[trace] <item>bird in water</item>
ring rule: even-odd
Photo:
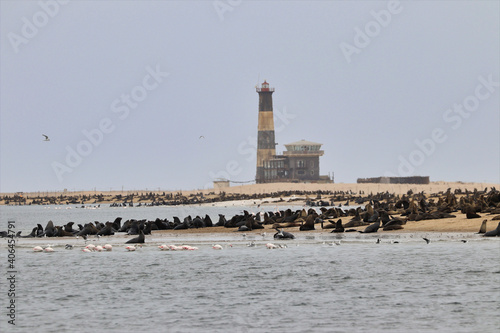
[[[66,250],[72,250],[73,249],[73,245],[69,244],[66,244],[65,247]]]

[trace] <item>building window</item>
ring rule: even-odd
[[[310,173],[312,175],[314,175],[314,170],[311,170]]]
[[[302,168],[305,167],[305,162],[302,160],[298,160],[297,162],[297,166],[298,168]]]
[[[301,170],[300,170],[296,172],[298,173],[296,174],[300,175],[304,175],[305,171]]]
[[[314,161],[310,161],[310,167],[313,168],[314,166]]]

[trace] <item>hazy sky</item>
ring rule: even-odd
[[[273,95],[277,148],[280,154],[285,144],[302,139],[322,143],[321,174],[335,173],[335,182],[353,183],[359,177],[427,175],[433,181],[500,182],[499,1],[227,1],[1,1],[1,82],[0,191],[91,190],[146,189],[178,190],[210,187],[214,178],[227,177],[234,181],[255,180],[258,101],[255,85],[265,79],[277,90]],[[42,134],[48,135],[51,141],[44,141]]]

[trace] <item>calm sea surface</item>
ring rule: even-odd
[[[16,326],[8,325],[7,308],[9,299],[7,240],[1,239],[0,268],[2,272],[0,296],[1,303],[0,332],[276,332],[497,332],[500,328],[500,239],[485,239],[473,234],[431,234],[432,242],[428,245],[416,234],[343,235],[340,245],[329,245],[339,239],[326,232],[314,235],[297,233],[297,240],[273,242],[271,233],[265,236],[247,234],[246,239],[239,233],[224,235],[187,235],[149,236],[144,247],[136,252],[126,252],[123,243],[129,237],[111,237],[98,241],[114,244],[112,252],[86,253],[79,250],[84,246],[83,239],[19,239],[16,245],[15,270]],[[16,231],[29,232],[38,222],[45,226],[49,218],[59,225],[68,222],[112,221],[115,217],[152,219],[179,216],[209,214],[216,223],[218,212],[230,216],[252,207],[169,207],[76,209],[32,207],[1,207],[1,230],[6,230],[8,219],[16,220]],[[196,245],[199,251],[158,251],[157,244]],[[55,253],[33,253],[32,246],[54,244]],[[264,246],[268,242],[286,244],[287,248],[269,250]],[[218,251],[211,248],[214,241],[226,247]],[[74,244],[75,250],[63,250],[66,243]],[[246,246],[251,239],[257,243],[255,247]],[[382,244],[374,244],[378,236]]]

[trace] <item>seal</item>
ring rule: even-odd
[[[126,242],[126,244],[143,243],[145,243],[145,238],[143,230],[139,230],[139,235],[136,237]]]
[[[235,231],[242,232],[250,231],[253,229],[250,229],[246,224],[244,225],[239,226],[239,228]]]
[[[85,236],[90,234],[93,235],[97,234],[98,230],[97,229],[92,222],[86,224],[85,225],[82,230],[80,230],[77,234],[76,232],[76,236]]]
[[[308,215],[306,219],[304,224],[302,224],[299,228],[300,231],[304,231],[315,230],[315,225],[316,219],[318,215],[315,212],[314,214]],[[319,222],[322,220],[318,221]]]
[[[55,228],[53,223],[50,219],[45,229],[44,235],[47,237],[52,237],[56,236],[57,232],[56,228]]]
[[[118,230],[118,232],[127,232],[131,226],[131,220],[126,220],[128,221],[125,221],[123,225],[118,229],[115,230]]]
[[[75,231],[75,229],[74,231],[72,227],[74,224],[74,222],[69,222],[64,226],[64,230],[67,232],[74,233]]]
[[[215,224],[216,228],[218,226],[224,226],[226,223],[227,222],[224,215],[222,214],[217,214],[219,215],[219,219],[217,223]]]
[[[329,223],[326,225],[324,225],[324,221],[323,219],[319,219],[320,223],[322,229],[333,229],[337,226],[336,225],[333,220],[328,220]]]
[[[295,239],[295,236],[292,234],[288,232],[283,231],[283,229],[280,231],[277,227],[276,229],[277,233],[274,234],[274,239]]]
[[[483,234],[483,237],[493,237],[500,236],[500,221],[496,229],[490,231]]]
[[[198,216],[197,216],[193,219],[192,223],[193,221],[193,227],[196,228],[205,228],[205,224],[203,220]]]
[[[213,225],[213,223],[209,215],[207,214],[206,214],[203,220],[206,227],[212,227]]]
[[[479,231],[478,234],[482,234],[486,233],[487,224],[487,220],[484,220],[482,223]]]
[[[335,229],[330,232],[333,233],[342,233],[346,230],[345,229],[342,224],[342,219],[339,219],[336,223]]]
[[[351,228],[355,227],[368,225],[369,224],[363,221],[362,220],[360,214],[360,209],[358,209],[357,211],[356,209],[355,217],[353,218],[343,226],[346,228]]]
[[[54,236],[60,237],[69,236],[67,237],[73,236],[73,233],[65,231],[63,228],[64,227],[57,226],[56,229],[56,234],[55,232]]]
[[[38,237],[42,237],[44,233],[43,226],[42,228],[41,224],[37,224],[37,232],[36,236]]]
[[[256,220],[253,215],[250,216],[246,219],[249,220],[251,224],[251,228],[252,230],[257,229],[264,229],[264,226],[257,221]]]
[[[377,232],[380,226],[380,221],[378,221],[374,223],[365,228],[364,231],[359,231],[357,232],[364,233],[372,233]]]
[[[395,218],[391,220],[383,225],[383,230],[385,231],[392,230],[396,230],[403,229],[403,225],[406,224],[406,221],[404,221],[398,218]]]
[[[144,232],[145,235],[151,235],[151,234],[153,223],[152,221],[149,221],[145,223],[143,232]]]
[[[122,218],[121,217],[117,217],[117,219],[116,217],[113,223],[113,229],[116,230],[120,230],[121,226],[121,222]]]
[[[131,223],[129,228],[127,232],[128,235],[138,235],[139,233],[139,221],[135,220],[131,220]]]
[[[468,205],[466,209],[466,218],[468,219],[479,218],[482,217],[478,214],[476,212],[473,206],[469,205]]]
[[[97,235],[102,236],[107,236],[114,235],[113,227],[114,223],[110,222],[106,222],[105,227],[98,231]]]
[[[178,218],[176,219],[179,220],[179,224],[175,224],[177,225],[172,229],[175,230],[181,230],[188,229],[189,227],[189,218],[188,220],[187,216],[181,224],[180,221]],[[176,217],[174,217],[174,222],[176,218]]]
[[[37,234],[38,227],[34,227],[32,230],[32,231],[29,235],[23,236],[19,236],[22,238],[29,238],[36,237],[36,232]]]

